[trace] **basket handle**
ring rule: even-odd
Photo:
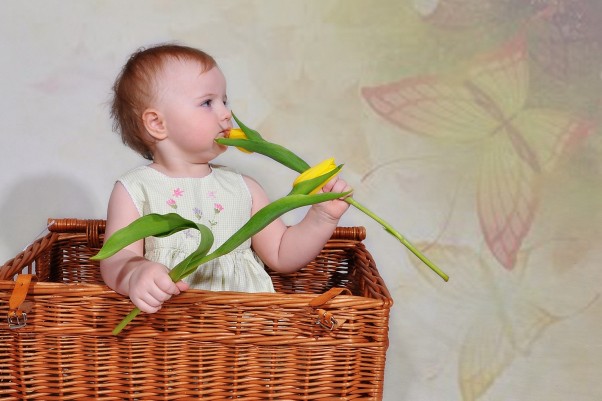
[[[366,228],[362,226],[354,226],[352,227],[336,227],[331,237],[331,240],[341,240],[364,241],[366,238]]]
[[[326,292],[309,301],[309,306],[315,309],[318,315],[315,323],[325,329],[331,331],[335,330],[345,323],[346,319],[336,319],[332,313],[318,307],[323,305],[337,296],[343,294],[352,294],[347,288],[333,287]]]
[[[57,233],[50,232],[45,236],[37,240],[31,244],[22,252],[12,259],[6,262],[4,265],[0,266],[0,280],[12,280],[13,276],[19,273],[27,266],[33,263],[37,256],[46,249],[54,244],[58,237]]]
[[[7,314],[7,318],[9,329],[17,329],[25,326],[27,321],[27,313],[31,309],[29,304],[25,302],[31,281],[36,277],[31,274],[21,274],[17,277],[13,291],[9,300],[9,310]]]
[[[90,247],[99,248],[101,247],[103,242],[102,235],[104,234],[106,226],[106,220],[102,219],[84,219],[68,218],[58,219],[48,218],[48,228],[50,232],[69,233],[86,233],[87,242]]]

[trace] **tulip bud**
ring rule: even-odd
[[[244,132],[239,128],[233,128],[229,130],[228,139],[241,139],[248,140],[248,139]],[[236,148],[245,153],[254,153],[250,151],[241,147]]]
[[[338,168],[335,163],[334,158],[329,158],[320,163],[315,166],[308,169],[297,177],[293,184],[293,188],[294,187],[301,183],[318,177],[323,176]],[[333,177],[328,177],[327,179],[311,191],[310,194],[316,193]]]

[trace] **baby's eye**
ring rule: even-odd
[[[211,107],[212,103],[212,99],[209,99],[201,103],[201,106],[204,107]]]

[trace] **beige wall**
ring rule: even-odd
[[[175,40],[207,50],[216,57],[228,77],[230,103],[237,114],[272,140],[284,143],[314,163],[332,155],[345,164],[344,175],[355,188],[356,198],[384,216],[452,276],[448,284],[439,281],[375,224],[356,211],[349,212],[342,224],[367,226],[369,247],[394,297],[384,400],[599,400],[602,389],[601,304],[599,300],[601,272],[600,110],[602,103],[602,10],[598,1],[390,0],[368,1],[353,0],[143,1],[56,1],[2,2],[0,15],[1,91],[0,260],[8,260],[34,239],[43,228],[47,217],[103,218],[114,178],[142,161],[112,134],[107,105],[111,83],[128,54],[139,46]],[[231,150],[219,160],[244,170],[261,182],[274,198],[283,195],[293,176],[289,171],[274,171],[272,163]]]

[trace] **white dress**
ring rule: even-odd
[[[208,176],[201,178],[172,178],[148,166],[141,166],[127,173],[119,179],[129,193],[141,216],[153,213],[165,214],[175,212],[185,218],[205,225],[210,228],[214,236],[214,243],[210,252],[217,248],[249,220],[251,213],[252,198],[247,186],[240,174],[221,166],[211,165],[212,171]],[[213,260],[201,266],[184,280],[193,288],[216,291],[264,292],[274,292],[272,282],[261,261],[251,249],[250,238],[229,254]],[[197,249],[199,242],[199,232],[194,229],[188,229],[163,238],[151,237],[145,238],[145,258],[164,264],[171,269],[191,253]]]

